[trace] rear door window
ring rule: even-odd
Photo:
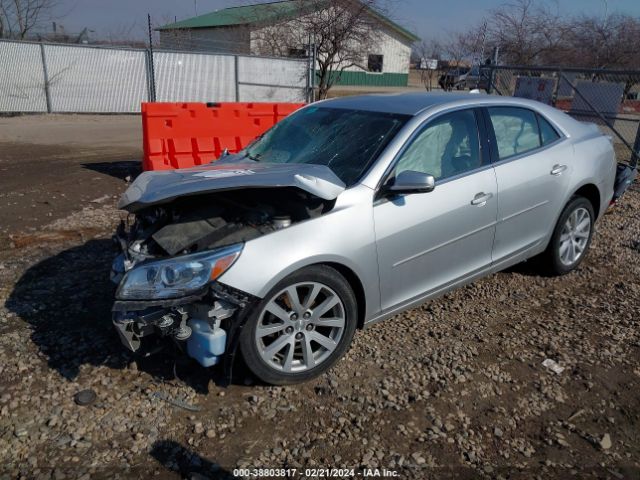
[[[542,145],[546,146],[547,145],[554,142],[560,138],[560,136],[556,130],[545,118],[540,115],[537,115]]]
[[[488,110],[495,134],[499,159],[504,160],[536,149],[541,146],[541,141],[536,114],[532,111],[527,109],[515,107],[490,107]]]

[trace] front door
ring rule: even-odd
[[[379,267],[382,310],[386,311],[440,290],[490,267],[497,212],[497,186],[494,171],[480,146],[476,112],[470,109],[446,113],[431,120],[414,135],[400,155],[390,176],[390,182],[401,171],[417,171],[433,175],[437,181],[433,192],[380,198],[374,207],[374,216]]]

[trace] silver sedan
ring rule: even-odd
[[[193,169],[143,173],[123,196],[120,207],[134,214],[135,220],[121,226],[115,237],[122,250],[113,265],[112,278],[118,284],[113,321],[126,346],[137,352],[171,341],[205,367],[224,361],[230,370],[237,350],[255,375],[267,383],[286,384],[307,380],[326,370],[346,352],[357,329],[390,317],[465,284],[531,258],[550,274],[562,275],[576,269],[588,251],[596,222],[612,200],[616,169],[612,142],[593,125],[580,123],[554,108],[533,101],[475,94],[405,94],[350,97],[311,104],[286,118],[240,153],[225,156],[213,164]]]

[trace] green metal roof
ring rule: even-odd
[[[161,26],[157,30],[191,29],[220,27],[250,24],[258,22],[268,22],[272,20],[279,20],[295,17],[298,13],[299,2],[295,0],[284,0],[274,2],[232,7],[197,16],[177,22]],[[410,40],[416,41],[420,38],[373,9],[369,9],[371,14],[378,20]]]

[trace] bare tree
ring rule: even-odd
[[[253,31],[258,53],[276,55],[296,55],[296,49],[303,52],[310,41],[315,45],[317,62],[318,92],[319,99],[325,98],[333,85],[340,80],[342,72],[355,66],[367,71],[367,54],[378,41],[376,25],[381,13],[387,10],[380,0],[333,0],[329,3],[325,0],[298,0],[294,15],[288,12],[280,18],[269,16],[269,23]]]
[[[446,57],[450,66],[460,66],[471,62],[477,49],[478,32],[474,29],[462,32],[451,32],[448,37],[442,44],[443,55]]]
[[[576,65],[595,68],[640,68],[640,50],[637,45],[640,37],[640,19],[629,15],[615,14],[610,16],[606,15],[602,18],[594,17],[581,17],[571,21],[566,49],[569,53],[567,60]]]
[[[417,61],[420,66],[420,77],[421,83],[425,86],[426,90],[431,91],[438,72],[437,66],[422,63],[430,60],[434,60],[437,62],[441,61],[443,49],[441,43],[433,39],[423,40],[414,47],[414,51]]]
[[[14,38],[23,39],[34,30],[42,25],[42,23],[51,19],[53,11],[57,4],[57,0],[0,0],[0,38]]]
[[[492,11],[486,19],[487,29],[486,35],[488,44],[492,47],[499,47],[503,61],[507,63],[521,65],[528,65],[536,63],[546,63],[557,51],[562,49],[567,30],[566,26],[558,12],[542,0],[514,0],[510,3],[507,3]]]

